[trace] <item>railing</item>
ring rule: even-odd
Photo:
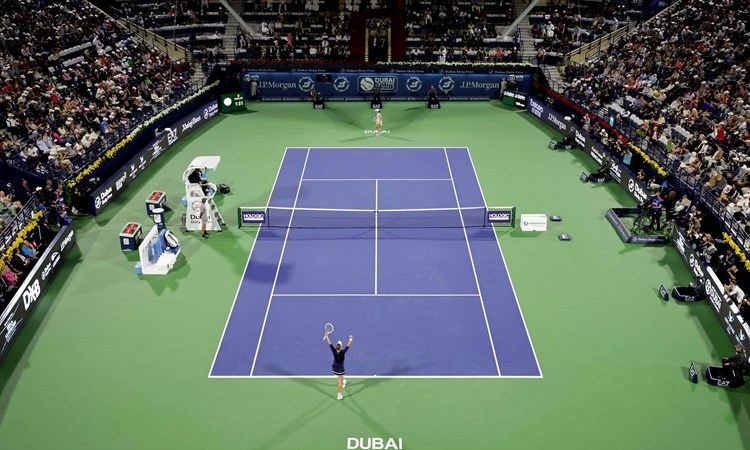
[[[38,197],[34,194],[32,194],[23,207],[17,214],[0,233],[0,257],[4,254],[6,250],[13,242],[19,231],[22,230],[32,217],[39,204]]]
[[[641,24],[631,21],[625,26],[594,41],[568,53],[563,58],[563,64],[578,63],[588,60],[610,46],[631,33],[638,27],[650,23],[655,20],[662,18],[671,13],[683,2],[677,0],[675,2]]]
[[[119,23],[123,26],[129,29],[132,33],[163,52],[175,62],[179,62],[184,61],[191,64],[193,60],[191,51],[175,42],[174,40],[170,40],[126,19],[119,19]]]
[[[579,63],[588,59],[598,54],[603,50],[607,48],[636,28],[637,24],[632,20],[624,26],[606,35],[567,53],[563,57],[563,64],[566,65],[572,63]]]
[[[679,161],[670,159],[655,142],[637,134],[637,128],[629,123],[625,122],[619,123],[614,127],[609,125],[609,109],[604,107],[594,108],[584,106],[583,102],[572,99],[561,93],[555,92],[548,88],[541,86],[547,93],[564,102],[567,107],[584,111],[592,115],[606,128],[625,138],[637,146],[667,172],[671,184],[696,201],[705,206],[715,219],[720,229],[729,233],[746,254],[750,252],[750,235],[745,229],[745,225],[734,218],[733,214],[726,210],[719,200],[719,196],[715,190],[706,186],[696,177],[681,170]]]

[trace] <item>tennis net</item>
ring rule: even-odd
[[[509,218],[514,215],[515,209],[510,207],[501,209],[478,206],[476,207],[447,208],[393,209],[347,209],[275,207],[259,208],[242,208],[238,213],[240,226],[254,223],[268,227],[283,228],[469,228],[486,227],[499,224],[496,218],[499,210]]]

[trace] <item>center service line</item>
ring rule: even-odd
[[[375,264],[374,268],[375,278],[375,287],[374,291],[376,296],[378,293],[378,214],[378,179],[375,179]]]

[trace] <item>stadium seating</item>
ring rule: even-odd
[[[362,1],[358,0],[347,3],[331,0],[285,1],[249,1],[245,3],[243,18],[251,29],[250,33],[239,32],[235,42],[235,54],[237,59],[270,60],[346,60],[349,56],[349,44],[351,33],[351,23],[350,18],[355,5],[358,9]]]
[[[517,39],[507,40],[500,39],[503,27],[508,25],[515,19],[514,2],[505,0],[478,2],[443,2],[425,0],[407,2],[406,17],[407,40],[406,45],[407,55],[410,60],[433,62],[514,62],[519,60],[519,43]]]
[[[1,23],[2,33],[10,38],[0,50],[0,84],[0,114],[4,119],[1,160],[8,164],[41,177],[63,180],[88,162],[94,159],[140,123],[187,94],[188,88],[181,79],[176,79],[172,60],[130,36],[128,31],[87,3],[76,0],[65,1],[53,0],[42,5],[36,2],[14,3],[8,20]]]
[[[604,122],[610,121],[620,133],[636,143],[673,175],[679,186],[699,197],[694,199],[711,216],[692,215],[688,224],[689,236],[710,264],[718,264],[712,239],[721,235],[721,230],[728,230],[741,248],[749,251],[750,187],[750,135],[746,127],[750,117],[750,95],[747,88],[750,51],[745,23],[750,15],[749,5],[733,2],[734,14],[715,15],[715,4],[695,0],[687,0],[666,18],[659,18],[638,28],[598,57],[581,65],[568,65],[564,76],[569,85],[564,92],[565,96]],[[617,135],[597,125],[595,131],[625,151]],[[744,274],[740,281],[746,286],[747,278]]]

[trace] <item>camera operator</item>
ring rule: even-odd
[[[725,372],[725,376],[734,378],[736,376],[735,372],[741,370],[745,363],[746,359],[742,347],[737,346],[735,349],[735,354],[731,357],[726,357],[722,358],[722,366]],[[742,376],[740,372],[739,376]]]
[[[663,206],[664,201],[661,197],[660,191],[656,191],[652,197],[650,206],[651,212],[651,220],[652,224],[655,224],[656,230],[661,229],[661,215],[664,205]]]
[[[590,174],[588,177],[588,181],[595,182],[607,182],[609,179],[609,171],[612,164],[612,160],[607,155],[602,161],[600,166],[595,173]]]
[[[663,208],[665,212],[665,222],[667,224],[675,218],[675,211],[677,204],[677,193],[674,191],[670,191],[666,198],[664,200],[662,204]]]
[[[571,149],[575,148],[576,144],[575,139],[575,129],[572,127],[570,127],[569,131],[562,141],[554,143],[555,144],[550,143],[550,148],[557,150],[562,149]]]

